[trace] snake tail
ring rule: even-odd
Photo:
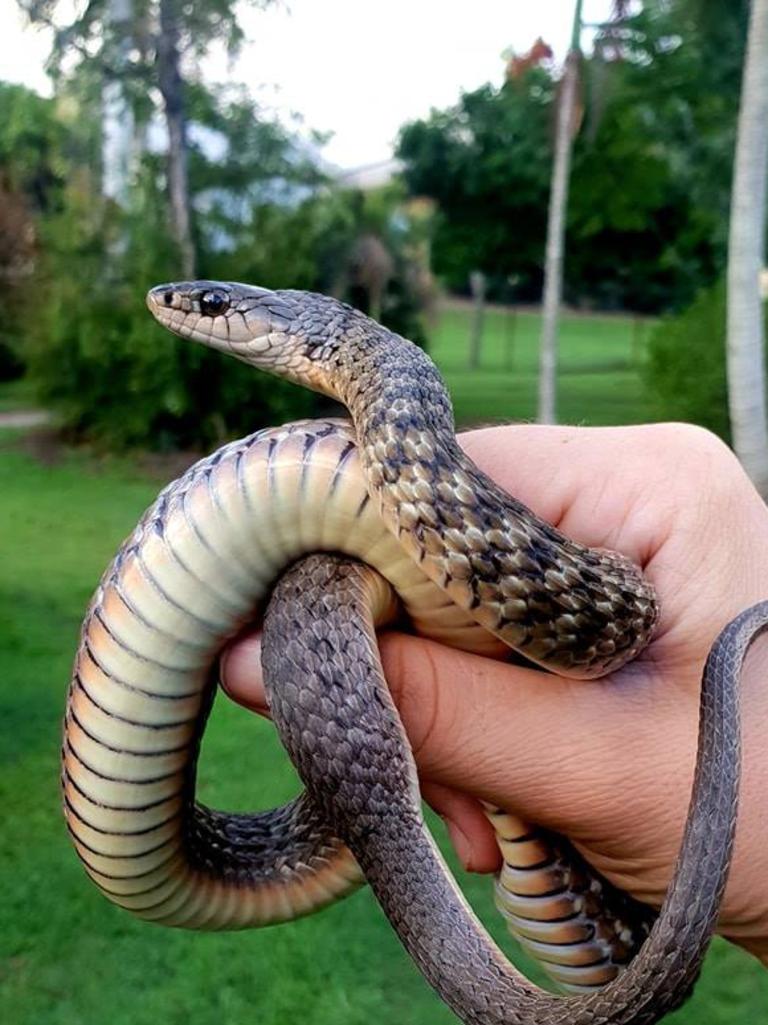
[[[615,980],[589,994],[559,998],[534,987],[507,962],[468,908],[424,825],[413,758],[383,677],[374,634],[369,569],[315,555],[294,566],[277,585],[265,619],[262,658],[270,705],[279,733],[311,796],[351,848],[399,937],[430,983],[464,1022],[484,1025],[646,1025],[680,1004],[689,992],[709,942],[725,882],[734,833],[739,764],[738,677],[746,646],[768,620],[768,602],[751,609],[728,627],[712,651],[702,686],[699,748],[691,806],[695,810],[705,793],[717,795],[708,816],[689,815],[676,868],[663,907],[638,955]],[[311,628],[320,615],[324,623],[324,644],[311,645]],[[301,721],[295,711],[300,702],[313,711]],[[726,837],[725,843],[712,844],[712,835]],[[689,899],[695,884],[696,901]]]

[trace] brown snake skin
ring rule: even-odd
[[[282,921],[316,909],[359,886],[362,872],[424,975],[464,1022],[535,1024],[654,1022],[689,993],[714,926],[730,860],[739,776],[738,674],[746,647],[768,619],[768,604],[746,611],[720,635],[704,674],[696,777],[681,853],[667,899],[657,918],[590,871],[564,839],[546,836],[500,809],[488,809],[506,863],[497,882],[497,903],[511,929],[563,987],[579,995],[556,997],[532,986],[503,958],[462,899],[424,827],[413,760],[381,674],[373,626],[396,615],[398,602],[418,633],[494,658],[510,647],[530,661],[576,679],[604,675],[634,657],[649,640],[658,613],[653,591],[624,557],[574,544],[505,493],[471,463],[455,442],[450,402],[435,367],[422,351],[351,309],[323,296],[227,283],[193,282],[159,286],[147,296],[151,312],[170,329],[345,402],[354,420],[306,422],[252,435],[201,461],[162,493],[107,569],[86,616],[68,700],[64,735],[63,780],[67,824],[85,869],[109,899],[152,921],[197,928],[232,928]],[[247,623],[257,620],[274,588],[264,622],[264,670],[274,722],[308,790],[287,807],[256,815],[226,815],[194,804],[195,765],[222,646]]]

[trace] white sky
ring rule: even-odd
[[[323,153],[328,160],[348,169],[388,158],[401,123],[427,114],[431,107],[445,107],[455,102],[461,89],[501,80],[504,66],[501,53],[509,47],[524,53],[539,34],[562,56],[570,36],[573,0],[347,0],[286,0],[262,13],[244,6],[241,19],[248,39],[234,68],[229,68],[223,59],[213,59],[208,66],[210,79],[244,81],[259,99],[283,117],[298,111],[308,127],[334,133]],[[42,66],[48,50],[48,35],[25,27],[15,0],[0,0],[0,79],[21,82],[44,93],[51,91]],[[607,18],[611,0],[584,0],[585,23]]]

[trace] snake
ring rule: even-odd
[[[725,628],[713,646],[703,673],[695,777],[681,848],[665,901],[658,913],[615,887],[588,865],[566,838],[547,832],[500,807],[484,806],[501,850],[502,866],[494,881],[496,904],[515,938],[539,960],[561,993],[534,986],[506,959],[469,907],[424,822],[415,762],[384,677],[375,630],[392,622],[453,648],[540,668],[543,687],[550,672],[586,682],[624,666],[650,642],[660,614],[656,592],[629,558],[573,542],[499,487],[464,454],[456,439],[451,402],[437,368],[423,349],[330,296],[227,282],[197,281],[161,284],[147,293],[148,310],[169,331],[342,402],[350,417],[299,421],[233,441],[198,462],[160,493],[107,568],[86,611],[67,698],[63,736],[62,789],[67,829],[87,874],[108,899],[145,920],[169,926],[216,930],[276,924],[316,911],[367,883],[424,977],[463,1022],[475,1025],[599,1025],[655,1022],[689,995],[715,926],[732,852],[740,774],[739,675],[746,648],[768,622],[768,601],[747,610]],[[293,801],[269,811],[233,814],[210,808],[195,800],[196,769],[204,728],[217,689],[219,655],[241,630],[262,623],[262,665],[271,715],[305,788]]]

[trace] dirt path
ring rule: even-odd
[[[35,427],[44,425],[50,422],[51,418],[51,414],[46,410],[34,409],[28,410],[15,410],[4,412],[0,412],[0,428],[11,428],[22,429]]]

